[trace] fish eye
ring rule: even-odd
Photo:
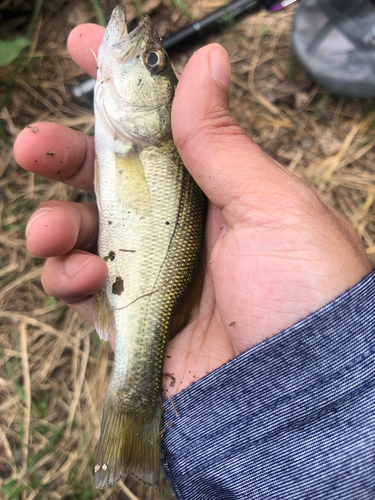
[[[145,58],[146,62],[150,69],[154,71],[159,72],[165,67],[166,61],[166,55],[162,51],[158,49],[154,49],[154,50],[149,51]]]

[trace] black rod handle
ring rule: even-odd
[[[183,28],[167,37],[162,40],[164,46],[167,51],[173,48],[180,43],[195,34],[214,24],[222,22],[228,18],[233,18],[241,14],[246,11],[254,9],[260,6],[260,0],[235,0],[230,3],[205,16],[200,20],[193,23]]]

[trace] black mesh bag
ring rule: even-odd
[[[292,28],[292,43],[297,56],[312,78],[333,93],[345,96],[362,97],[371,97],[375,95],[375,1],[365,0],[302,0],[296,11]]]

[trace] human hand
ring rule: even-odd
[[[322,307],[361,280],[371,269],[365,250],[350,224],[312,192],[310,188],[263,152],[246,134],[228,113],[228,88],[230,77],[230,64],[226,52],[219,45],[210,45],[198,51],[188,63],[179,82],[172,110],[172,125],[175,142],[185,165],[210,200],[205,237],[205,272],[202,296],[195,319],[169,342],[164,370],[176,378],[175,384],[170,388],[170,379],[164,379],[165,394],[171,396],[238,354],[290,326]],[[61,298],[93,324],[93,294],[105,284],[107,271],[105,262],[93,253],[97,236],[97,214],[95,205],[53,201],[45,204],[34,213],[27,226],[27,246],[33,254],[48,258],[41,281],[48,294]],[[92,138],[53,123],[37,123],[37,134],[28,129],[21,132],[14,146],[16,160],[26,169],[47,177],[93,192],[94,146]],[[68,41],[68,48],[74,60],[93,77],[96,73],[96,64],[90,50],[97,51],[105,30],[95,25],[82,25],[73,30]],[[54,150],[55,156],[46,156],[46,150]]]

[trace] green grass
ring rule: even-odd
[[[93,8],[97,17],[97,20],[100,25],[104,27],[106,26],[106,23],[103,11],[100,5],[98,0],[91,0]]]

